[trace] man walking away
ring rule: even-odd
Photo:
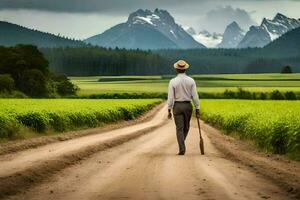
[[[176,131],[177,139],[179,147],[179,151],[178,155],[184,155],[186,150],[185,144],[185,140],[188,134],[190,126],[190,121],[192,114],[193,109],[191,104],[191,100],[193,100],[196,112],[196,117],[200,119],[199,100],[196,85],[194,79],[186,75],[185,71],[189,68],[189,64],[183,60],[179,60],[173,65],[176,70],[177,76],[169,82],[168,95],[168,118],[171,119],[172,115],[171,111],[173,108],[173,113],[176,126]]]

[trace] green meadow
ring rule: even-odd
[[[226,74],[222,75],[194,75],[192,76],[196,81],[198,88],[198,92],[209,93],[221,93],[227,90],[236,91],[238,87],[251,92],[270,92],[277,90],[284,92],[289,91],[300,93],[300,74]],[[73,83],[75,83],[80,89],[78,92],[79,95],[86,95],[108,93],[144,93],[167,92],[168,83],[172,76],[110,76],[106,77],[96,76],[91,77],[70,77]]]

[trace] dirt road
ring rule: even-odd
[[[280,200],[296,198],[291,195],[277,183],[256,172],[251,170],[246,166],[228,159],[224,154],[215,147],[207,136],[209,132],[204,132],[206,154],[202,157],[199,152],[197,127],[193,124],[187,140],[187,152],[185,156],[177,156],[177,144],[174,130],[174,121],[165,122],[164,107],[151,121],[101,134],[88,136],[68,141],[60,142],[12,154],[0,156],[0,186],[5,187],[4,181],[11,187],[16,187],[22,183],[19,190],[7,187],[1,192],[7,192],[2,197],[6,199],[97,199],[204,199],[235,199],[239,200],[246,199],[276,199]],[[73,158],[76,153],[86,158],[82,160],[77,157]],[[117,138],[121,141],[115,144],[112,142]],[[28,179],[28,175],[32,180],[32,184]],[[63,164],[64,158],[68,163]],[[132,138],[131,134],[138,134]],[[91,152],[91,148],[98,149]],[[81,152],[90,152],[90,154],[85,154]]]

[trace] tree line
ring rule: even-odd
[[[202,49],[180,50],[160,50],[155,52],[166,60],[166,64],[170,66],[177,58],[181,58],[186,60],[193,66],[190,70],[190,73],[196,74],[203,73],[207,74],[222,73],[280,73],[283,67],[287,65],[291,66],[292,70],[295,72],[300,72],[300,54],[297,56],[290,56],[288,52],[282,51],[280,55],[272,53],[273,48],[268,49],[260,48],[250,48],[246,49]]]
[[[240,49],[200,49],[178,50],[172,49],[151,51],[133,50],[104,48],[98,47],[66,47],[64,48],[45,48],[41,49],[50,64],[50,69],[56,73],[65,74],[69,76],[83,76],[106,75],[158,75],[173,74],[173,63],[179,59],[184,59],[188,61],[192,67],[188,71],[193,74],[237,73],[280,73],[285,65],[290,65],[293,72],[300,72],[300,55],[291,57],[283,52],[281,57],[276,54],[272,54],[272,51],[258,48]]]
[[[51,69],[56,73],[62,74],[66,74],[70,76],[80,76],[103,75],[143,75],[160,74],[164,72],[162,68],[163,64],[163,60],[158,54],[154,54],[150,51],[132,50],[121,49],[117,48],[113,49],[109,48],[91,47],[80,47],[78,48],[67,47],[63,48],[46,48],[40,49],[45,55],[50,64]]]

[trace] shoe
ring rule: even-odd
[[[185,155],[185,153],[186,152],[182,151],[177,154],[178,155]]]

